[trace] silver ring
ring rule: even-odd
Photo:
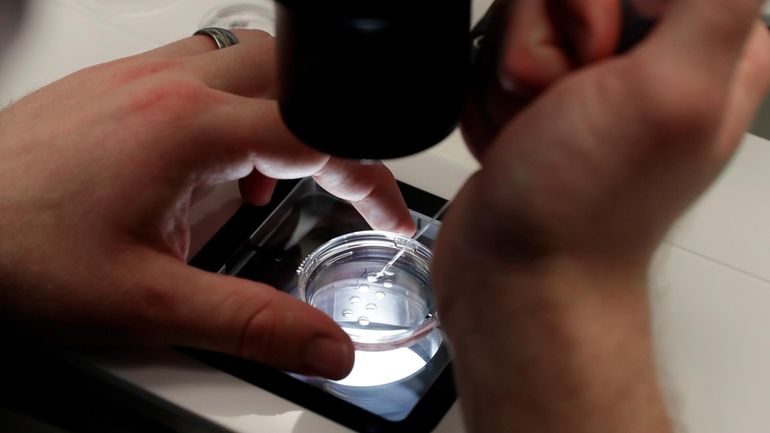
[[[223,28],[215,27],[208,27],[196,31],[193,36],[202,35],[209,36],[216,44],[219,50],[225,48],[238,44],[239,41],[235,34],[231,31]]]

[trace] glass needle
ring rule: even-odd
[[[416,240],[423,236],[429,228],[433,226],[443,214],[449,206],[450,202],[451,201],[447,201],[434,215],[429,222],[428,222],[410,239]],[[381,278],[403,255],[406,251],[405,247],[402,247],[399,251],[376,275],[377,279]]]

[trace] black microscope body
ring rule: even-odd
[[[440,142],[455,129],[462,109],[470,66],[470,0],[278,0],[277,44],[279,71],[279,98],[281,114],[289,129],[306,144],[331,155],[360,160],[375,160],[402,157],[422,151]]]

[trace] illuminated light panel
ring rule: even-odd
[[[348,377],[334,383],[346,386],[357,387],[368,387],[389,384],[410,376],[423,368],[428,363],[415,352],[407,348],[400,348],[395,350],[378,352],[355,351],[355,363],[352,371]]]

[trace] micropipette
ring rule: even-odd
[[[443,214],[449,206],[450,202],[451,201],[447,201],[434,215],[431,220],[426,223],[424,227],[419,230],[411,239],[416,240],[423,236],[438,220]],[[399,251],[376,275],[377,279],[381,278],[406,252],[406,247],[402,247]]]

